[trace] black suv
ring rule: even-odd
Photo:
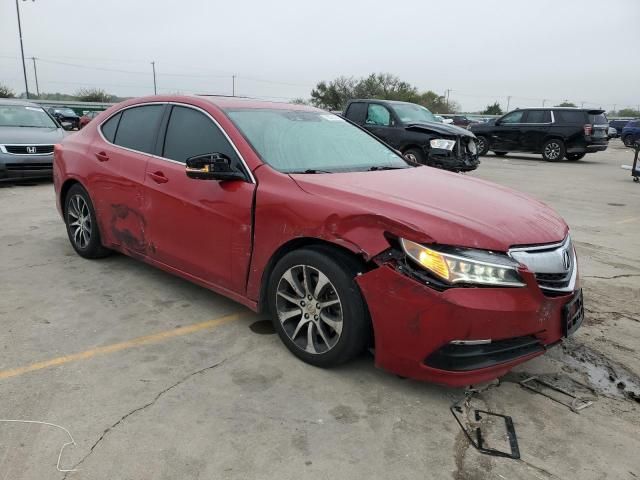
[[[479,164],[478,154],[475,136],[468,130],[451,125],[440,123],[428,109],[419,105],[405,102],[369,99],[356,99],[348,102],[344,113],[344,117],[365,129],[404,155],[408,160],[427,165],[457,172],[475,170]]]
[[[603,110],[598,110],[571,108],[548,108],[546,109],[518,109],[504,115],[491,124],[483,123],[470,125],[470,129],[477,137],[479,154],[484,155],[490,150],[499,156],[512,152],[542,153],[542,158],[548,161],[561,161],[565,156],[569,160],[579,160],[588,153],[606,150],[608,143],[608,122]]]

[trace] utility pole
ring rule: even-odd
[[[543,109],[545,106],[545,104],[547,100],[545,99],[543,99],[542,104]]]
[[[157,95],[157,91],[156,76],[155,65],[155,61],[153,61],[151,62],[153,73],[154,92],[154,95]]]
[[[36,93],[38,97],[40,96],[39,89],[38,79],[37,72],[36,61],[36,57],[31,57],[33,62],[34,73],[35,79],[36,89]]]
[[[235,96],[235,84],[236,74],[232,75],[232,96],[236,97]]]
[[[23,44],[21,24],[20,15],[19,4],[18,0],[16,0],[16,6],[18,26],[20,43],[22,63],[23,68],[24,80],[25,84],[26,98],[29,99],[29,93],[25,61]]]
[[[582,103],[581,101],[581,108],[584,108],[584,102],[585,104],[584,100]]]
[[[451,90],[452,89],[446,89],[445,92],[446,102],[446,106],[448,112],[449,110],[449,98]]]
[[[506,111],[509,112],[509,108],[510,104],[511,96],[507,96],[507,106]]]

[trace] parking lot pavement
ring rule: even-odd
[[[579,255],[587,313],[584,327],[566,345],[528,363],[476,399],[480,407],[513,416],[523,460],[483,456],[469,446],[448,408],[464,391],[401,379],[376,369],[369,355],[335,370],[320,370],[297,361],[261,321],[266,318],[197,286],[118,254],[99,261],[84,261],[72,251],[54,205],[51,183],[0,187],[0,386],[0,418],[43,421],[66,427],[77,442],[64,449],[59,467],[77,472],[56,472],[58,453],[69,437],[61,430],[47,425],[0,423],[0,480],[49,479],[222,479],[429,478],[588,479],[640,477],[640,404],[633,397],[640,387],[640,188],[619,165],[630,162],[632,152],[613,141],[610,149],[577,162],[545,163],[537,156],[486,157],[473,175],[530,193],[556,208],[568,220]],[[522,389],[516,381],[528,374],[544,374],[565,383],[573,379],[590,385],[598,395],[595,404],[577,414],[548,399]]]

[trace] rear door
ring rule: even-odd
[[[367,104],[364,102],[351,102],[348,106],[345,112],[345,117],[349,120],[359,125],[364,125],[367,109]]]
[[[398,130],[394,116],[389,108],[381,104],[373,103],[369,103],[367,109],[364,126],[365,129],[391,146],[395,148],[399,148],[398,135]]]
[[[516,110],[505,115],[497,120],[492,131],[491,150],[506,152],[522,150],[520,139],[521,128],[525,111],[520,110]]]
[[[148,161],[144,182],[147,224],[147,229],[152,246],[150,255],[153,259],[182,273],[212,285],[237,292],[244,292],[251,251],[252,225],[252,206],[255,184],[239,154],[221,128],[206,111],[186,105],[171,105],[157,145],[157,155]],[[245,173],[247,181],[230,181],[198,180],[187,177],[185,169],[187,159],[193,156],[211,153],[223,153],[230,158],[237,169]]]
[[[522,150],[532,152],[539,152],[550,128],[552,119],[550,110],[526,110],[523,119],[523,123],[521,127],[521,135],[519,141]]]
[[[166,104],[157,103],[126,108],[103,123],[99,128],[103,138],[89,146],[89,161],[97,163],[91,183],[91,195],[96,207],[104,242],[120,247],[132,256],[146,256],[149,248],[144,210],[144,182],[147,163],[155,146],[159,125]]]

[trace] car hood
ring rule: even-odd
[[[429,167],[419,167],[399,170],[325,174],[291,175],[301,188],[312,195],[345,202],[357,212],[386,217],[394,223],[403,225],[403,231],[416,232],[416,240],[451,245],[506,252],[512,246],[552,243],[563,240],[569,231],[566,223],[548,206],[524,194],[490,182]]]
[[[469,130],[450,124],[428,122],[405,124],[405,129],[413,131],[430,131],[447,135],[456,136],[473,137],[473,134]]]
[[[55,144],[60,142],[64,136],[64,130],[60,128],[46,128],[24,127],[0,127],[0,144]]]

